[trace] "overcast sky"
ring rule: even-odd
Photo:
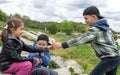
[[[82,14],[84,9],[89,6],[93,5],[98,7],[100,11],[101,15],[107,18],[111,28],[115,30],[116,31],[120,32],[120,7],[119,9],[120,5],[120,0],[0,0],[0,9],[5,12],[9,15],[9,14],[13,14],[17,13],[23,16],[24,15],[29,16],[29,18],[33,19],[31,20],[36,20],[41,22],[50,21],[55,21],[60,22],[64,20],[79,22],[84,22],[84,20]]]

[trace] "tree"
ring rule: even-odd
[[[4,12],[1,10],[0,11],[0,21],[7,21],[8,17],[8,15]]]
[[[21,19],[23,18],[19,15],[21,14],[17,14],[17,13],[12,16],[19,19]]]
[[[48,33],[55,34],[58,32],[58,28],[59,28],[57,24],[57,23],[52,22],[48,22],[47,25],[47,30],[50,32]]]
[[[61,30],[67,34],[67,35],[71,35],[71,34],[73,31],[73,27],[72,23],[67,21],[63,21],[62,23],[61,21]]]
[[[76,31],[79,32],[84,33],[90,28],[88,26],[84,25],[77,25]]]

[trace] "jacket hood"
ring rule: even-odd
[[[110,28],[109,29],[109,24],[108,24],[106,19],[104,18],[102,19],[101,19],[91,25],[92,27],[96,27],[101,29],[105,31],[109,30]]]

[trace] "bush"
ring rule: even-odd
[[[58,32],[58,28],[59,28],[57,24],[53,23],[49,23],[47,26],[47,30],[50,32],[48,33],[55,34]]]
[[[61,24],[61,30],[67,34],[65,35],[71,35],[71,34],[73,31],[73,26],[71,22],[63,21]]]
[[[8,17],[8,15],[1,10],[0,11],[0,21],[5,21],[3,22],[7,21]]]
[[[79,32],[84,33],[90,28],[86,25],[77,25],[76,31]]]
[[[75,75],[74,69],[71,67],[70,66],[69,70],[71,74],[71,75]]]
[[[0,41],[0,46],[2,46],[2,41]]]
[[[49,66],[50,69],[54,69],[59,68],[61,67],[53,60],[51,60]]]
[[[1,21],[0,22],[0,30],[2,30],[6,23]]]

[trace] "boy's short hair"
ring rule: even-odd
[[[42,34],[38,36],[37,41],[42,40],[48,41],[46,42],[48,43],[46,44],[51,45],[49,42],[49,39],[47,35],[43,34]]]
[[[100,19],[104,18],[105,17],[101,16],[98,8],[94,6],[89,6],[91,7],[88,7],[84,10],[83,15],[95,15]]]

